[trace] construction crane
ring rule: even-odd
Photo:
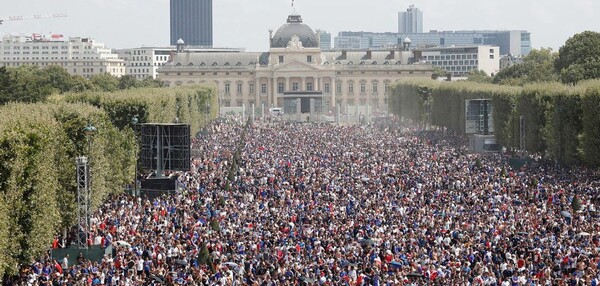
[[[0,25],[1,25],[6,21],[13,21],[32,20],[36,20],[50,18],[60,18],[67,17],[67,14],[62,13],[58,13],[58,14],[45,15],[41,15],[25,16],[15,16],[9,17],[5,19],[0,19]]]

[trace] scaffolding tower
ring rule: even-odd
[[[90,229],[89,204],[89,169],[88,158],[84,156],[76,157],[77,175],[77,191],[78,213],[78,225],[76,242],[80,249],[87,249],[88,245],[87,240],[89,235]]]

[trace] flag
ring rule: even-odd
[[[290,6],[294,7],[294,0],[292,0],[292,5]]]

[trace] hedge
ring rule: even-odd
[[[61,228],[76,225],[76,197],[75,156],[86,155],[90,158],[92,184],[91,207],[94,211],[110,194],[122,191],[122,187],[130,180],[133,171],[135,146],[131,131],[120,131],[112,125],[107,115],[101,110],[89,105],[61,104],[9,104],[0,109],[0,213],[7,212],[0,217],[0,233],[0,274],[7,273],[15,274],[18,263],[29,263],[31,259],[47,250],[54,236]],[[87,124],[92,124],[99,130],[93,138],[92,148],[88,148],[83,130]],[[5,229],[9,236],[2,233]]]
[[[426,93],[431,95],[431,124],[445,127],[460,134],[465,134],[465,99],[488,98],[492,100],[492,118],[494,125],[494,134],[499,143],[508,148],[520,146],[520,115],[525,119],[524,147],[526,151],[545,155],[567,165],[576,165],[582,163],[594,167],[600,166],[600,107],[600,81],[588,81],[576,86],[568,86],[557,83],[534,84],[523,87],[511,87],[469,82],[405,81],[400,81],[393,87],[390,99],[390,112],[412,120],[422,121],[426,119],[424,115]]]
[[[131,118],[136,115],[140,123],[173,123],[176,119],[181,123],[186,123],[190,124],[193,135],[200,130],[210,118],[215,118],[218,108],[215,88],[208,86],[195,86],[193,87],[159,88],[142,88],[111,92],[89,92],[67,94],[63,96],[54,96],[53,100],[71,102],[69,103],[81,102],[94,105],[105,110],[114,125],[121,129],[130,126]]]

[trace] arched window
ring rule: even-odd
[[[223,65],[228,66],[230,66],[230,64],[231,63],[227,62]]]
[[[389,65],[389,61],[384,61],[383,65],[384,64],[385,65]]]
[[[378,64],[377,61],[373,61],[372,64],[373,65],[377,65]]]
[[[358,64],[361,65],[365,65],[365,61],[362,61]]]
[[[187,64],[189,65],[187,66],[191,66],[195,65],[191,62]]]
[[[242,64],[243,63],[239,62],[235,65],[238,66],[242,66]]]
[[[177,62],[176,65],[177,66],[182,66],[182,63],[181,62]]]
[[[219,63],[215,62],[211,65],[214,66],[218,66],[218,64]]]
[[[202,66],[206,66],[206,64],[207,63],[203,62],[199,65]]]

